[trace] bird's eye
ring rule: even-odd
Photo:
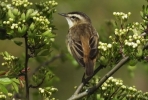
[[[71,16],[71,19],[76,19],[76,17],[75,16]]]

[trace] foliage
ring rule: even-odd
[[[105,65],[113,65],[117,64],[117,63],[122,57],[129,56],[131,60],[129,63],[130,66],[135,66],[138,59],[139,60],[143,60],[143,57],[147,55],[147,50],[143,50],[144,46],[146,45],[148,40],[145,36],[141,35],[146,29],[142,26],[144,26],[143,22],[141,23],[136,22],[130,23],[129,24],[128,20],[131,14],[130,12],[127,14],[126,14],[122,12],[114,12],[113,14],[117,20],[109,22],[113,25],[113,26],[115,29],[113,35],[114,36],[109,36],[110,40],[111,38],[111,43],[105,43],[99,42],[99,47],[101,57],[100,58],[100,63],[104,64]]]
[[[134,87],[136,86],[128,87],[124,85],[123,86],[123,81],[120,79],[116,79],[112,77],[109,77],[108,80],[106,80],[103,84],[93,95],[86,97],[83,98],[83,100],[89,100],[93,99],[98,100],[147,100],[148,98],[148,92],[143,93],[141,90],[138,90]],[[98,77],[96,77],[91,81],[91,85],[94,86],[99,82],[99,81]],[[84,89],[87,89],[87,87],[84,87]]]
[[[51,56],[52,52],[53,45],[56,35],[53,31],[56,29],[52,22],[53,20],[53,15],[56,11],[55,7],[59,4],[53,0],[44,2],[37,3],[35,4],[26,0],[12,0],[11,5],[7,1],[3,2],[0,1],[0,40],[11,40],[18,46],[24,47],[24,54],[20,57],[16,57],[6,51],[0,53],[0,54],[4,61],[0,66],[4,68],[0,72],[0,100],[10,100],[15,99],[18,94],[20,95],[20,99],[26,98],[25,99],[29,100],[30,96],[30,88],[37,88],[39,93],[36,93],[40,95],[39,99],[48,100],[57,100],[51,95],[59,90],[51,85],[51,81],[55,76],[50,67],[42,67],[46,66],[56,59],[60,59],[64,61],[63,55]],[[147,47],[148,37],[147,39],[148,29],[148,6],[144,5],[142,10],[140,13],[143,20],[142,22],[129,22],[129,18],[132,12],[125,13],[121,12],[113,12],[114,17],[115,15],[115,20],[109,21],[107,24],[112,26],[112,28],[114,31],[113,35],[108,38],[112,41],[109,43],[105,43],[100,41],[98,46],[99,52],[99,57],[97,61],[102,68],[109,67],[114,68],[119,64],[121,60],[127,57],[129,61],[128,64],[128,68],[132,73],[138,61],[142,61],[147,63],[148,54]],[[82,83],[83,87],[79,90],[87,94],[78,98],[82,98],[82,100],[125,100],[148,100],[148,92],[144,93],[138,90],[134,87],[130,87],[123,85],[122,80],[111,77],[112,74],[107,74],[103,77],[107,77],[100,86],[98,84],[103,81],[97,75],[90,78],[87,82],[91,79],[90,84]],[[30,63],[30,58],[36,59],[41,65],[35,69],[35,71],[31,74],[29,73],[33,66],[28,66],[29,61]],[[74,65],[77,65],[71,57],[66,57],[72,61]],[[20,37],[21,41],[15,40]],[[43,63],[43,62],[46,58],[47,61]],[[47,58],[51,58],[48,62]],[[26,96],[22,95],[26,92]],[[111,70],[115,72],[118,70]],[[39,60],[40,57],[43,60]],[[96,88],[96,91],[92,90]],[[78,96],[77,94],[72,96]],[[72,98],[68,100],[73,100]],[[95,87],[99,86],[99,88]],[[48,84],[45,83],[48,82]]]
[[[43,81],[46,81],[53,78],[53,74],[50,69],[46,67],[39,68],[35,74],[33,74],[29,79],[27,74],[31,68],[28,64],[30,58],[33,58],[41,56],[49,56],[51,52],[51,47],[53,42],[56,35],[53,31],[55,28],[52,22],[53,19],[52,14],[56,11],[55,8],[58,4],[54,0],[50,1],[42,2],[34,4],[33,3],[28,1],[29,0],[12,0],[11,4],[10,5],[7,1],[3,2],[0,1],[0,15],[1,13],[0,20],[0,39],[2,40],[9,39],[13,40],[13,41],[16,45],[25,47],[25,56],[20,57],[16,57],[10,54],[6,51],[1,53],[2,58],[3,57],[4,61],[1,65],[5,68],[4,69],[1,73],[1,79],[0,77],[1,85],[1,92],[7,94],[12,91],[11,98],[15,98],[16,93],[23,92],[19,89],[26,87],[26,95],[28,95],[25,99],[29,99],[29,92],[29,88],[39,88]],[[50,94],[55,91],[53,87],[51,88]],[[22,40],[23,41],[19,41],[14,38],[21,38]],[[48,95],[44,95],[43,99],[44,97],[52,98]],[[43,89],[46,88],[50,88],[49,86],[47,87],[42,87]],[[11,89],[8,90],[8,89],[11,85]],[[22,95],[21,99],[24,96]]]

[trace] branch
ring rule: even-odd
[[[104,82],[118,70],[129,60],[129,59],[128,55],[127,57],[125,57],[111,70],[104,76],[101,78],[101,80],[97,83],[99,84],[97,84],[91,88],[86,91],[83,92],[76,95],[74,92],[74,96],[73,94],[68,100],[74,100],[79,99],[87,95],[93,94]],[[82,83],[81,83],[79,87],[82,87]]]
[[[26,90],[26,99],[29,100],[29,86],[28,83],[29,85],[28,80],[28,62],[29,58],[28,51],[28,39],[27,35],[24,36],[25,40],[25,76]]]
[[[63,57],[63,56],[62,52],[61,54],[59,54],[55,56],[49,60],[48,60],[37,67],[32,74],[34,75],[41,67],[46,66],[57,59]]]
[[[43,83],[45,79],[45,76],[44,76],[41,82],[35,86],[31,85],[30,84],[29,88],[39,88]]]
[[[97,70],[96,68],[92,76],[91,77],[87,77],[84,82],[81,83],[78,87],[74,94],[75,95],[76,95],[80,92],[84,85],[85,86],[87,84],[90,79],[92,79],[92,77],[96,75],[101,69],[105,67],[104,65],[101,65],[97,67]]]

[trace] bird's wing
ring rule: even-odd
[[[91,37],[89,41],[90,49],[91,47],[90,54],[90,59],[93,59],[91,60],[95,59],[98,53],[98,41],[99,37],[97,32],[95,31],[93,32],[95,32]]]
[[[69,46],[70,51],[79,64],[83,66],[84,67],[85,67],[85,63],[84,58],[87,56],[88,59],[93,60],[96,58],[98,51],[98,35],[96,31],[91,27],[87,25],[84,27],[83,25],[81,30],[81,27],[82,26],[77,26],[80,28],[79,30],[73,29],[76,31],[71,32],[72,36],[71,34],[71,39],[70,39],[68,44]]]
[[[70,49],[72,54],[76,60],[80,65],[84,67],[85,65],[84,61],[83,60],[83,55],[84,57],[83,50],[81,45],[81,41],[78,41],[72,40],[72,44],[74,45],[70,45]]]

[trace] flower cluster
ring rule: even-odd
[[[145,42],[145,41],[144,37],[137,34],[132,35],[134,36],[129,35],[131,36],[127,37],[129,38],[124,41],[125,45],[133,48],[136,48],[144,42]]]
[[[126,29],[117,29],[116,27],[115,31],[115,35],[116,35],[120,36],[125,34],[130,30]]]
[[[30,2],[27,1],[29,0],[12,0],[12,5],[16,6],[17,7],[21,6],[26,7],[30,6],[31,5],[33,4]]]
[[[99,49],[104,51],[108,51],[107,50],[112,48],[112,44],[102,43],[104,42],[99,42],[98,50]]]
[[[53,6],[57,6],[59,4],[53,0],[52,1],[48,1],[45,3],[48,3],[52,5]]]
[[[40,14],[44,14],[48,15],[54,12],[56,12],[56,9],[53,8],[55,7],[59,4],[54,0],[50,0],[52,1],[41,2],[36,4],[37,8],[40,8],[38,9],[40,12]]]
[[[1,56],[2,54],[3,58],[6,62],[4,62],[3,61],[2,66],[11,66],[13,62],[14,61],[18,60],[18,57],[15,57],[9,54],[7,53],[9,52],[4,52],[0,54]]]
[[[38,27],[40,29],[45,30],[49,30],[50,29],[51,30],[53,28],[49,27],[49,25],[50,23],[48,19],[44,16],[39,16],[37,17],[33,17],[34,22],[35,20],[36,29]]]
[[[43,95],[44,98],[48,98],[49,99],[50,97],[50,100],[57,100],[55,98],[51,98],[51,96],[54,92],[58,91],[57,88],[49,87],[44,88],[46,89],[42,88],[39,88],[39,92]]]
[[[128,12],[128,14],[126,14],[122,12],[113,12],[113,15],[117,17],[122,19],[123,20],[127,20],[131,14],[131,12]]]
[[[4,26],[5,25],[9,25],[11,29],[17,28],[16,29],[19,27],[17,26],[21,24],[21,22],[15,23],[13,23],[14,19],[13,18],[9,18],[8,21],[3,21]]]
[[[4,95],[1,91],[0,94],[0,99],[2,100],[6,100],[6,95]]]
[[[132,100],[130,99],[135,100],[137,98],[140,100],[146,100],[148,99],[144,99],[148,97],[148,92],[142,93],[139,89],[139,91],[134,87],[136,86],[128,87],[124,85],[123,86],[123,81],[119,79],[116,79],[112,77],[110,77],[106,80],[107,81],[103,83],[101,87],[98,91],[99,91],[99,94],[97,94],[97,98],[101,99],[102,98],[106,99],[104,100],[109,99],[118,98],[120,100],[126,99],[127,100],[129,99]],[[95,84],[94,85],[98,84],[99,81],[101,81],[97,79],[99,78],[95,78],[94,80]]]
[[[12,98],[13,94],[11,93],[7,93],[7,95],[1,92],[0,93],[0,100],[8,100],[8,98]]]
[[[123,85],[123,81],[118,79],[112,78],[114,77],[109,77],[107,81],[103,83],[102,88],[102,90],[105,90],[111,87],[113,87],[113,85],[118,86],[122,86]]]

